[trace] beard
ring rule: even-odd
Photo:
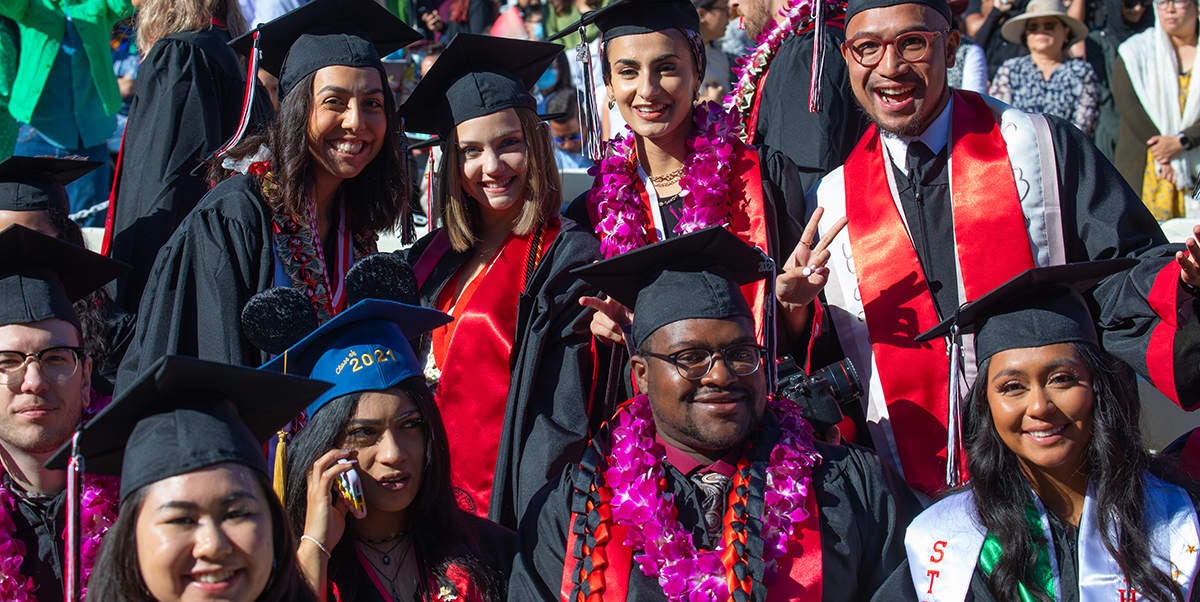
[[[60,406],[64,414],[56,418],[54,424],[36,425],[15,425],[6,418],[0,418],[0,441],[27,454],[43,454],[55,451],[70,439],[82,416],[82,405],[64,404]],[[40,402],[44,401],[40,398],[36,398]]]
[[[918,136],[925,131],[925,120],[926,116],[919,113],[915,114],[909,119],[898,126],[892,126],[884,124],[873,115],[862,103],[857,96],[852,94],[857,107],[878,130],[899,138],[913,138]]]
[[[695,417],[689,412],[684,422],[679,425],[679,431],[693,441],[701,444],[704,449],[715,450],[730,449],[744,442],[762,423],[762,413],[756,411],[756,404],[751,390],[741,386],[734,386],[726,388],[710,387],[693,392],[684,399],[690,408],[696,403],[695,399],[697,395],[708,393],[723,392],[742,396],[743,402],[749,406],[751,416],[749,421],[735,429],[724,432],[703,428],[695,422]]]

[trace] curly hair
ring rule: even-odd
[[[158,40],[173,34],[187,31],[196,32],[206,29],[216,21],[222,23],[232,38],[245,33],[247,25],[237,0],[142,0],[136,17],[137,47],[144,56]]]
[[[1092,344],[1070,343],[1092,375],[1094,432],[1085,447],[1084,462],[1096,489],[1096,506],[1107,510],[1098,514],[1099,528],[1105,548],[1116,558],[1123,573],[1145,600],[1183,602],[1183,595],[1172,579],[1153,564],[1150,543],[1142,525],[1144,510],[1144,476],[1147,472],[1191,489],[1191,485],[1174,474],[1165,461],[1150,457],[1143,444],[1139,428],[1140,402],[1127,367]],[[1016,454],[1005,445],[995,427],[988,400],[987,376],[991,358],[979,365],[979,375],[972,390],[964,426],[971,490],[980,523],[997,538],[1004,552],[994,567],[987,584],[998,600],[1019,600],[1018,587],[1023,584],[1039,602],[1052,602],[1051,592],[1044,592],[1027,574],[1045,538],[1032,535],[1024,512],[1028,503],[1027,484]]]
[[[238,160],[254,156],[264,145],[270,153],[278,193],[266,199],[275,213],[288,215],[300,223],[308,223],[307,208],[307,195],[316,186],[317,164],[308,147],[308,125],[312,109],[314,72],[299,81],[282,102],[279,111],[264,132],[247,137],[229,151],[227,158]],[[377,232],[390,230],[403,220],[407,223],[411,190],[400,143],[398,119],[395,115],[395,99],[391,93],[384,91],[384,111],[388,118],[380,152],[356,177],[343,180],[339,187],[339,194],[350,201],[347,205],[349,225],[354,233],[365,229]],[[216,163],[210,171],[209,180],[214,183],[233,174]],[[380,71],[381,80],[386,86],[387,76]]]

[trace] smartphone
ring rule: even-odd
[[[355,468],[339,475],[336,480],[336,486],[338,491],[347,503],[352,514],[359,519],[365,518],[366,514],[365,501],[361,481]],[[352,464],[349,459],[340,459],[338,464]]]

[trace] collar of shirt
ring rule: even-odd
[[[892,163],[906,175],[908,174],[906,163],[907,148],[911,141],[915,139],[921,140],[935,154],[940,153],[948,140],[951,110],[954,101],[953,95],[941,112],[927,128],[917,137],[898,137],[886,132],[880,131],[881,139],[889,152]]]
[[[656,432],[655,441],[650,451],[654,457],[665,457],[666,461],[682,473],[689,476],[694,473],[716,472],[726,477],[732,478],[736,472],[742,449],[741,446],[735,446],[725,456],[713,463],[706,465],[666,442]]]

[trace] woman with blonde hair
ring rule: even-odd
[[[460,34],[440,57],[401,109],[408,131],[440,134],[443,156],[435,198],[435,212],[443,226],[417,243],[407,254],[418,281],[421,303],[452,315],[456,321],[433,331],[425,368],[447,426],[456,500],[466,510],[512,528],[535,492],[583,450],[602,407],[590,401],[596,397],[594,347],[588,328],[590,314],[575,301],[595,291],[572,276],[570,270],[599,259],[599,245],[590,232],[558,216],[563,198],[548,128],[536,115],[536,103],[528,91],[562,48],[551,44]]]
[[[213,155],[238,127],[245,94],[246,72],[228,41],[244,33],[247,27],[236,0],[139,0],[137,18],[137,45],[145,57],[138,71],[138,87],[131,104],[106,222],[104,253],[134,266],[133,270],[117,281],[114,302],[135,313],[157,252],[208,189],[203,173],[194,173],[201,162]],[[255,120],[264,123],[271,113],[262,94]]]

